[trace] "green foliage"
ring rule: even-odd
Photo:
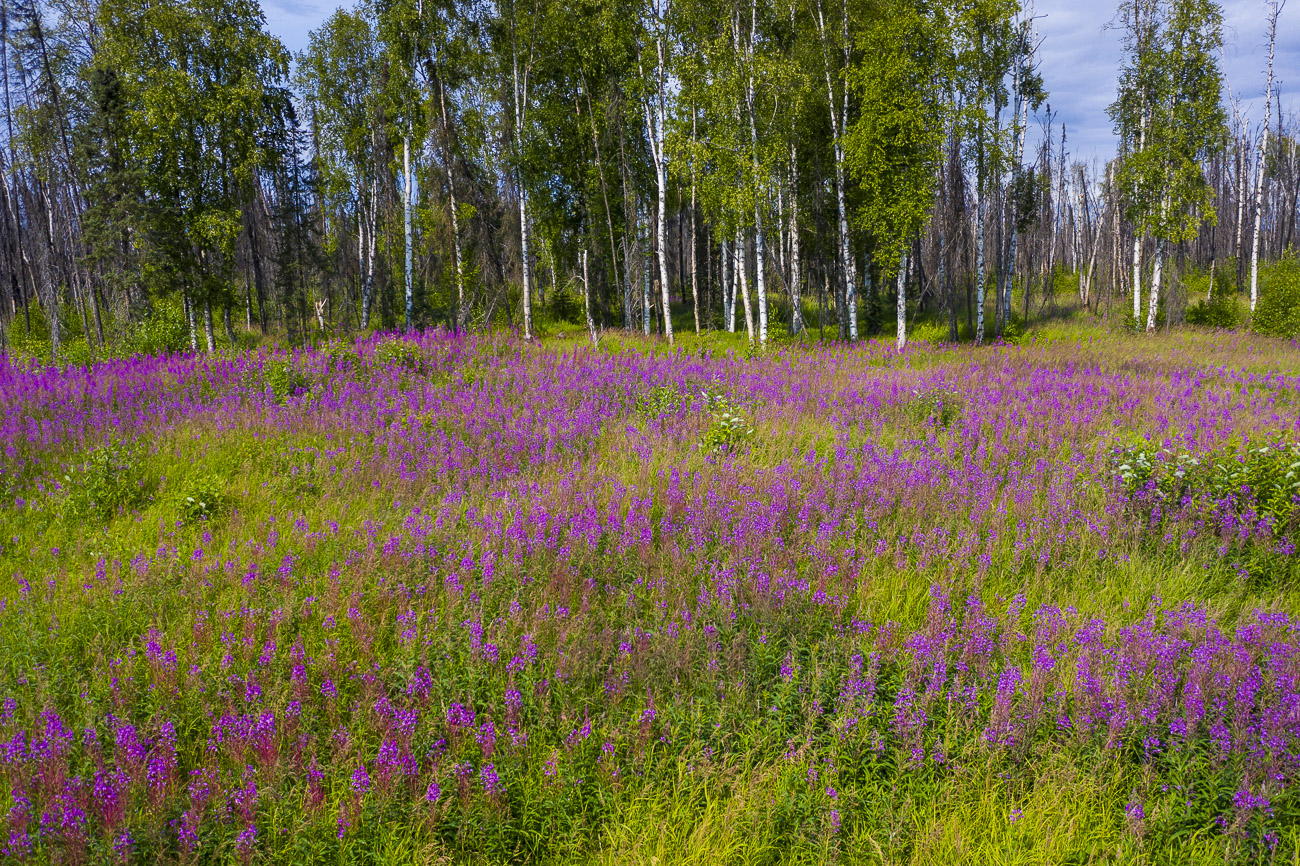
[[[392,338],[379,343],[374,349],[371,359],[373,365],[382,369],[394,369],[410,373],[420,373],[424,371],[426,359],[418,346],[401,338]]]
[[[1261,268],[1259,297],[1256,309],[1251,319],[1251,330],[1262,335],[1292,339],[1300,337],[1300,261],[1293,250],[1273,265]]]
[[[1235,328],[1240,322],[1240,312],[1235,290],[1226,268],[1215,273],[1213,286],[1209,286],[1210,278],[1208,274],[1201,272],[1190,274],[1185,281],[1189,294],[1201,298],[1196,303],[1188,307],[1185,313],[1185,320],[1189,324],[1205,327],[1228,329]],[[1209,289],[1209,296],[1207,300],[1205,289]]]
[[[894,276],[913,236],[927,221],[934,201],[948,109],[937,82],[948,74],[948,26],[941,9],[903,0],[891,0],[872,18],[861,36],[863,62],[851,72],[850,83],[861,102],[861,113],[846,135],[846,162],[862,184],[864,199],[857,213],[857,222],[875,235],[882,282]]]
[[[359,354],[351,343],[344,342],[334,342],[326,345],[317,350],[317,356],[324,361],[328,369],[332,371],[335,377],[346,371],[359,372],[362,367],[362,362]]]
[[[1222,45],[1222,9],[1211,0],[1173,0],[1161,16],[1151,13],[1132,16],[1127,22],[1125,67],[1121,70],[1117,99],[1108,109],[1123,144],[1116,182],[1126,194],[1129,219],[1158,238],[1174,242],[1193,239],[1202,222],[1216,220],[1212,192],[1203,172],[1204,156],[1226,138],[1226,119],[1221,100],[1222,78],[1217,58]]]
[[[187,524],[212,520],[227,512],[234,502],[228,494],[226,484],[216,475],[204,475],[191,479],[182,489],[179,499],[179,511],[181,520]]]
[[[932,319],[926,319],[915,322],[909,334],[909,341],[926,342],[937,344],[946,342],[949,337],[949,331],[947,323]]]
[[[1025,332],[1025,323],[1019,314],[1015,312],[1010,312],[1008,316],[1000,337],[1002,342],[1015,345],[1020,343],[1024,336]]]
[[[1209,519],[1218,519],[1225,507],[1238,514],[1250,510],[1257,515],[1271,517],[1276,532],[1293,529],[1297,521],[1300,492],[1300,442],[1278,446],[1259,446],[1240,453],[1230,448],[1206,455],[1198,455],[1140,448],[1124,448],[1113,457],[1113,472],[1122,489],[1147,517],[1157,509],[1195,507]]]
[[[691,395],[682,391],[675,383],[662,386],[657,386],[636,397],[635,406],[637,413],[647,417],[655,418],[678,413],[690,407],[692,400]]]
[[[549,296],[545,308],[546,312],[553,321],[581,325],[585,324],[583,320],[583,312],[580,299],[574,293],[570,284],[566,282],[556,287]]]
[[[140,507],[150,501],[154,486],[143,467],[139,448],[133,444],[113,440],[91,451],[84,462],[71,466],[63,478],[63,507],[66,518],[80,520],[107,521],[121,511]]]
[[[735,453],[755,432],[753,427],[742,416],[723,410],[715,414],[701,441],[701,447],[704,451],[715,454],[724,453]]]
[[[138,326],[132,328],[126,341],[126,347],[129,352],[143,355],[178,354],[189,350],[189,332],[182,305],[177,299],[156,301],[150,312]]]
[[[701,392],[699,405],[701,410],[710,414],[711,420],[700,442],[701,449],[710,454],[734,454],[754,435],[755,430],[744,417],[739,414],[739,407],[723,392],[706,390]]]
[[[288,152],[291,109],[286,88],[289,53],[264,30],[262,14],[256,3],[183,0],[165,3],[143,3],[138,0],[106,0],[98,6],[96,59],[103,67],[114,70],[110,112],[106,89],[101,113],[111,116],[114,134],[111,143],[118,156],[133,161],[113,174],[139,184],[145,204],[142,215],[111,215],[109,222],[139,218],[143,225],[131,226],[143,249],[142,276],[146,283],[166,292],[189,291],[192,298],[217,302],[228,289],[236,238],[245,230],[241,210],[256,172],[272,163],[276,149]],[[126,224],[109,234],[109,241],[120,243]],[[102,193],[110,200],[115,193],[112,185]]]
[[[1038,221],[1044,182],[1050,183],[1050,179],[1045,180],[1036,169],[1030,168],[1016,173],[1011,185],[1010,195],[1014,208],[1014,217],[1017,230],[1022,233]]]
[[[263,360],[260,368],[250,368],[245,375],[244,387],[260,391],[269,390],[276,401],[282,402],[293,396],[310,391],[313,384],[311,376],[299,367],[292,358],[270,357]]]
[[[946,430],[962,416],[965,404],[961,396],[951,389],[940,386],[933,386],[922,390],[916,390],[915,395],[906,407],[906,415],[915,423],[935,426]]]

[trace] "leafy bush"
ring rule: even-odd
[[[394,369],[414,373],[424,372],[425,358],[418,346],[399,338],[393,338],[377,343],[370,362],[376,367],[386,369]]]
[[[584,316],[580,301],[571,289],[568,283],[556,288],[549,297],[545,309],[551,319],[557,322],[565,322],[577,325],[582,324]]]
[[[1300,262],[1293,250],[1277,262],[1263,268],[1261,273],[1258,302],[1251,321],[1251,329],[1255,332],[1267,336],[1286,338],[1300,337]]]
[[[263,361],[260,369],[252,368],[245,374],[245,386],[256,391],[271,391],[275,400],[282,402],[290,397],[309,391],[313,383],[308,373],[297,366],[292,359],[282,358],[268,358]]]
[[[134,445],[113,441],[91,451],[84,463],[72,466],[64,477],[64,512],[69,518],[107,521],[120,511],[141,506],[148,502],[154,489],[145,474],[138,449]]]
[[[1230,329],[1235,327],[1241,322],[1235,289],[1226,270],[1220,270],[1215,273],[1213,285],[1209,286],[1209,275],[1204,273],[1194,273],[1188,276],[1186,285],[1190,295],[1201,297],[1196,303],[1188,307],[1185,314],[1185,320],[1189,324],[1205,327]],[[1205,298],[1207,288],[1210,296]]]
[[[673,384],[662,386],[658,386],[636,397],[635,406],[637,413],[649,417],[658,417],[677,413],[691,404],[691,396]]]
[[[937,320],[927,320],[916,321],[908,338],[910,342],[925,342],[937,344],[948,342],[949,332],[947,323]]]
[[[1025,331],[1025,327],[1023,319],[1016,312],[1011,312],[1006,321],[1001,335],[1001,339],[1004,343],[1013,344],[1017,344],[1023,339]]]
[[[180,496],[180,514],[182,521],[188,524],[214,519],[227,511],[233,503],[222,480],[214,475],[205,475],[189,481],[183,489]]]
[[[701,440],[700,447],[708,453],[735,453],[756,431],[739,413],[737,405],[724,392],[705,390],[701,392],[700,407],[703,411],[711,413],[713,417]]]
[[[965,404],[960,396],[950,389],[935,386],[915,391],[913,399],[907,404],[906,413],[913,422],[920,424],[929,424],[945,429],[949,427],[961,416]]]
[[[1239,515],[1249,511],[1261,518],[1269,518],[1276,533],[1293,526],[1300,515],[1300,442],[1283,446],[1260,446],[1241,453],[1228,449],[1206,455],[1195,455],[1135,448],[1121,450],[1114,458],[1113,470],[1130,504],[1146,516],[1178,510],[1190,510],[1216,523],[1222,523],[1228,514]]]
[[[701,441],[701,448],[710,453],[734,453],[755,433],[754,429],[743,417],[724,410],[715,415],[713,421],[705,433]]]
[[[331,342],[320,348],[317,355],[326,365],[329,370],[337,372],[350,371],[357,371],[361,365],[360,357],[354,346],[349,343]]]
[[[126,349],[131,353],[145,355],[178,354],[190,351],[189,332],[182,305],[174,300],[155,302],[151,311],[142,322],[132,328],[126,342]]]

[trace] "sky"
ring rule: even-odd
[[[1040,35],[1041,68],[1055,120],[1054,138],[1059,140],[1061,122],[1065,124],[1070,159],[1104,160],[1114,152],[1114,135],[1105,109],[1113,101],[1121,51],[1121,32],[1108,26],[1115,16],[1115,0],[1034,0]],[[1222,0],[1225,17],[1225,47],[1223,65],[1228,87],[1248,122],[1256,126],[1263,120],[1263,96],[1267,63],[1266,0]],[[338,0],[262,0],[268,27],[294,53],[306,47],[309,32],[320,25],[340,4]],[[1283,110],[1289,119],[1300,102],[1300,0],[1291,0],[1291,8],[1284,7],[1279,18],[1274,75],[1276,88],[1280,87]],[[1276,107],[1271,125],[1276,126]]]

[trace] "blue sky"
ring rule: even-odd
[[[1066,122],[1067,148],[1076,159],[1104,158],[1113,152],[1114,142],[1106,107],[1113,99],[1120,52],[1120,32],[1106,27],[1114,17],[1116,3],[1087,0],[1035,0],[1041,38],[1042,70],[1057,123]],[[1241,100],[1242,113],[1256,125],[1262,120],[1267,48],[1265,25],[1266,0],[1223,0],[1225,15],[1225,47],[1224,68],[1232,94]],[[295,52],[305,48],[308,33],[340,5],[336,0],[263,0],[269,30]],[[1292,8],[1284,8],[1279,19],[1274,81],[1280,85],[1283,109],[1288,118],[1296,110],[1300,76],[1300,0],[1292,0]]]

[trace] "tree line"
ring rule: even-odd
[[[920,321],[947,339],[993,340],[1064,303],[1147,331],[1178,320],[1204,284],[1259,299],[1258,262],[1280,258],[1295,242],[1300,175],[1296,117],[1284,118],[1271,70],[1279,4],[1266,7],[1270,51],[1262,123],[1222,96],[1222,11],[1214,0],[1121,0],[1114,19],[1125,54],[1111,113],[1119,148],[1107,161],[1075,159],[1038,68],[1042,47],[1031,0],[365,0],[328,18],[296,57],[268,32],[256,0],[0,0],[4,146],[0,148],[0,280],[5,344],[39,345],[52,359],[91,357],[121,348],[211,350],[269,332],[296,344],[352,331],[440,326],[459,331],[511,326],[530,339],[550,321],[587,329],[593,342],[610,327],[673,338],[674,329],[743,331],[758,346],[779,334],[851,339],[892,331],[901,347]]]

